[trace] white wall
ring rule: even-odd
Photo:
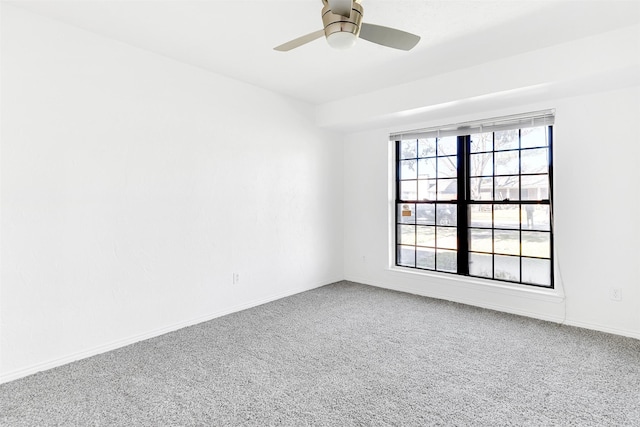
[[[0,382],[9,380],[186,325],[342,279],[343,275],[342,232],[342,148],[334,133],[316,128],[310,108],[278,95],[4,5],[2,9],[1,233]],[[232,285],[232,272],[240,273],[240,282]]]
[[[615,333],[640,338],[640,231],[638,211],[640,139],[635,127],[640,117],[640,28],[636,26],[584,40],[513,57],[383,91],[346,100],[335,108],[357,111],[357,127],[374,129],[353,131],[347,135],[345,146],[345,279]],[[394,220],[391,185],[393,174],[388,136],[392,132],[538,110],[548,108],[556,109],[554,160],[556,290],[548,290],[434,273],[417,273],[392,267],[393,245],[392,224]],[[343,123],[326,106],[319,109],[319,120],[335,127],[354,127],[353,123]],[[608,295],[612,286],[622,290],[622,301],[612,301]],[[428,87],[443,95],[450,87],[455,96],[449,99],[433,95]],[[551,59],[545,67],[533,62],[541,58]],[[600,64],[604,51],[609,62],[605,65]],[[594,64],[592,68],[581,70],[580,64]],[[415,109],[421,95],[424,107]]]

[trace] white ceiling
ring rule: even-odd
[[[350,51],[334,51],[321,39],[289,52],[276,52],[271,48],[286,41],[321,28],[321,0],[232,0],[177,0],[165,1],[123,0],[41,1],[17,0],[5,2],[162,55],[314,104],[321,104],[435,75],[444,72],[634,24],[640,23],[640,1],[581,1],[473,0],[469,1],[363,0],[365,22],[394,27],[420,35],[423,39],[411,52],[404,52],[382,47],[362,40]]]

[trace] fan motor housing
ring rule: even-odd
[[[327,1],[328,0],[323,0],[324,6],[322,10],[322,16],[324,27],[325,36],[327,37],[333,33],[344,32],[351,33],[358,37],[361,25],[363,16],[363,9],[358,0],[352,2],[352,9],[349,17],[348,17],[333,13]]]

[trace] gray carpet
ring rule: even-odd
[[[330,426],[371,425],[425,425],[640,426],[640,341],[347,282],[341,282],[207,322],[0,386],[0,426],[121,426],[326,425]]]

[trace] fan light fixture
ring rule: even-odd
[[[355,45],[357,40],[357,36],[350,32],[336,32],[327,36],[326,39],[328,43],[332,48],[340,50],[345,50],[350,48]]]
[[[358,37],[383,46],[407,51],[413,48],[420,40],[419,36],[392,28],[362,22],[363,16],[363,10],[360,0],[322,0],[323,6],[322,13],[323,29],[302,36],[274,48],[278,51],[288,51],[294,49],[324,36],[332,48],[344,50],[354,46]]]
[[[358,1],[349,2],[348,13],[341,15],[333,11],[328,0],[323,0],[322,18],[324,26],[324,31],[328,44],[333,48],[341,50],[347,49],[355,45],[359,34],[363,15],[363,10]]]

